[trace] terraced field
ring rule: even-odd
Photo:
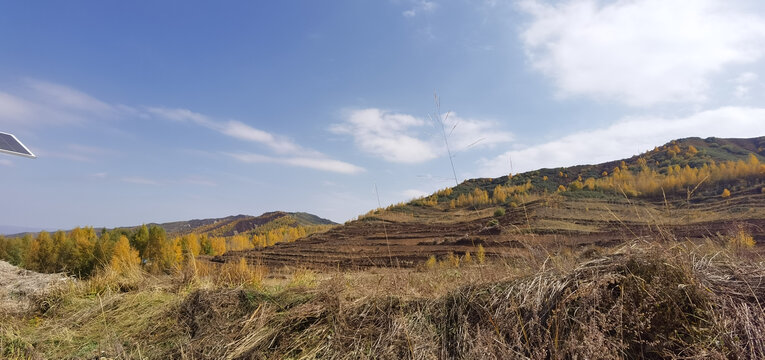
[[[765,194],[744,191],[726,199],[715,197],[700,198],[693,201],[655,202],[621,198],[570,198],[559,194],[536,198],[518,207],[506,207],[504,215],[495,217],[494,212],[498,207],[487,207],[473,211],[463,210],[446,211],[428,207],[408,206],[392,211],[385,211],[350,222],[326,232],[312,235],[294,242],[278,244],[271,247],[240,252],[230,252],[210,260],[216,262],[228,262],[243,257],[252,263],[261,263],[270,267],[289,266],[301,266],[317,268],[359,268],[385,266],[413,267],[423,263],[432,255],[442,257],[452,253],[460,255],[468,251],[474,252],[480,243],[486,250],[487,256],[500,256],[510,259],[529,245],[544,245],[548,248],[596,246],[615,246],[629,241],[643,238],[698,241],[707,238],[724,237],[743,229],[754,236],[758,243],[765,241]]]

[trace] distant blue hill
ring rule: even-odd
[[[40,227],[29,227],[9,225],[0,225],[0,235],[13,235],[25,233],[35,233],[39,232],[43,230],[51,231],[52,229]]]

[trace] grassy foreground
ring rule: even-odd
[[[13,359],[80,358],[158,359],[162,358],[373,359],[644,358],[765,358],[765,262],[752,250],[721,238],[701,243],[679,242],[633,242],[613,250],[591,247],[576,250],[529,247],[514,257],[487,259],[486,264],[463,264],[458,268],[445,263],[426,269],[374,269],[361,272],[316,273],[304,270],[274,270],[259,283],[250,276],[221,278],[221,271],[186,271],[176,276],[154,277],[141,273],[129,278],[99,277],[75,283],[35,299],[28,313],[0,316],[0,357]]]

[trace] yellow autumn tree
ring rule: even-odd
[[[730,191],[726,188],[727,189],[724,189],[721,195],[722,198],[727,198],[731,196],[731,195]]]
[[[48,232],[42,230],[38,235],[30,244],[27,252],[26,267],[33,270],[41,272],[55,272],[57,267],[57,253],[53,242]]]
[[[141,263],[138,251],[130,247],[130,242],[126,236],[122,235],[115,245],[113,250],[111,260],[109,265],[111,269],[120,274],[125,275],[137,271]]]
[[[190,255],[194,257],[198,256],[201,251],[201,246],[199,238],[197,234],[191,233],[192,234],[185,235],[180,238],[179,241],[182,251],[183,255]]]
[[[508,195],[503,186],[499,185],[498,185],[494,188],[493,192],[492,197],[493,202],[499,204],[504,203],[506,200]]]
[[[252,243],[246,235],[234,235],[228,242],[226,246],[226,251],[238,251],[245,250],[253,248]]]
[[[210,239],[211,251],[210,255],[211,255],[215,256],[224,254],[226,251],[226,242],[225,238],[219,237],[212,237]]]

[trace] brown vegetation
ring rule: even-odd
[[[26,319],[7,318],[0,327],[0,349],[5,357],[26,358],[45,357],[186,358],[307,358],[357,359],[364,358],[426,359],[455,358],[667,358],[759,358],[765,356],[765,341],[758,335],[765,331],[765,314],[760,306],[765,292],[765,268],[759,256],[751,251],[732,252],[721,238],[698,243],[675,241],[634,241],[614,249],[590,248],[552,252],[542,247],[529,247],[523,256],[513,259],[496,258],[483,265],[451,266],[426,271],[389,269],[318,274],[299,269],[255,285],[237,280],[222,287],[206,276],[196,275],[191,283],[187,277],[146,277],[132,289],[101,288],[94,293],[93,279],[37,301],[46,304]],[[246,264],[239,262],[223,273],[237,274]]]

